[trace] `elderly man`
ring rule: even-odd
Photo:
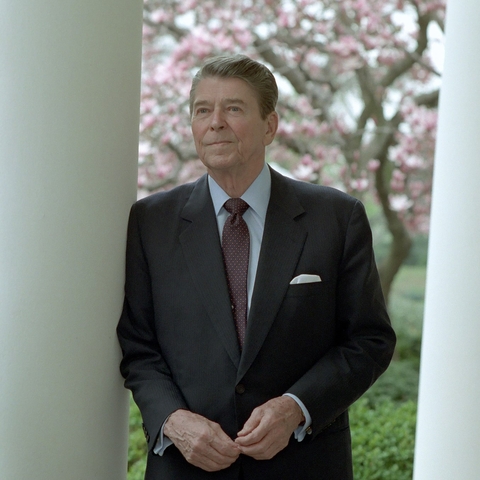
[[[348,480],[353,478],[347,408],[367,390],[389,365],[396,340],[386,311],[374,259],[369,225],[361,202],[335,189],[289,180],[269,168],[265,162],[265,150],[275,137],[279,119],[275,110],[278,92],[274,77],[266,67],[246,57],[239,55],[209,59],[193,80],[190,99],[192,130],[198,154],[208,173],[195,182],[142,199],[132,207],[128,232],[125,301],[117,332],[123,353],[121,371],[141,411],[149,447],[146,480],[191,480],[200,479],[294,480],[299,479]]]

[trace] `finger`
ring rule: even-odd
[[[247,421],[244,427],[237,435],[236,443],[243,445],[249,445],[260,442],[275,426],[274,419],[268,409],[259,409],[259,411]]]
[[[238,437],[246,436],[255,430],[260,425],[263,415],[262,410],[258,406],[252,413],[245,423],[243,427],[237,434]]]
[[[291,432],[282,428],[278,428],[275,422],[263,421],[259,425],[254,431],[247,435],[242,437],[238,437],[235,441],[240,447],[243,454],[250,456],[256,459],[270,459],[281,450],[286,447],[291,436]]]
[[[192,440],[186,444],[178,446],[181,452],[189,463],[208,471],[217,471],[229,467],[238,457],[241,453],[239,447],[230,440],[231,444],[228,448],[223,448],[221,453],[217,450],[218,446],[214,442],[210,443],[205,441],[205,439],[200,437]]]
[[[199,455],[193,454],[188,461],[193,464],[196,464],[205,470],[212,471],[216,471],[221,470],[227,468],[236,461],[239,455],[240,450],[235,457],[221,455],[212,448],[212,449],[205,451],[204,455]]]
[[[197,456],[194,455],[189,457],[185,456],[186,460],[191,464],[206,471],[210,472],[219,471],[228,468],[235,460],[217,462],[213,459],[209,457]]]
[[[178,411],[171,415],[165,426],[166,435],[168,426],[168,435],[189,463],[208,471],[216,471],[230,466],[240,454],[239,448],[226,434],[218,424],[207,419],[206,418],[188,411]]]
[[[212,440],[209,444],[211,448],[215,450],[219,455],[229,457],[236,459],[240,453],[238,445],[228,436],[221,430],[218,435],[214,436]]]
[[[259,426],[252,431],[246,434],[239,436],[235,439],[235,443],[241,446],[248,446],[256,444],[263,440],[268,433],[266,429],[261,427],[260,423]]]
[[[242,454],[247,455],[257,460],[264,460],[273,458],[276,454],[285,448],[288,444],[289,440],[289,436],[281,434],[278,432],[270,432],[258,442],[250,445],[240,445],[240,447]]]
[[[243,454],[251,457],[257,460],[265,460],[273,458],[283,447],[274,443],[269,438],[265,438],[259,442],[252,445],[244,446],[240,447]]]

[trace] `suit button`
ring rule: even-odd
[[[242,384],[238,384],[235,388],[236,393],[241,394],[243,394],[245,391],[246,390],[244,385]]]

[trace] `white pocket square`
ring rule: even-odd
[[[301,274],[292,279],[290,283],[290,285],[309,283],[321,282],[321,279],[319,275],[311,274]]]

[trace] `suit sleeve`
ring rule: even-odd
[[[146,437],[150,450],[154,446],[162,425],[168,416],[174,411],[180,408],[186,408],[185,400],[173,380],[169,367],[163,358],[155,331],[151,281],[147,259],[142,244],[142,205],[137,203],[133,206],[130,214],[127,238],[125,296],[123,310],[117,328],[117,333],[123,356],[120,367],[121,372],[125,380],[125,387],[131,390],[142,415]]]
[[[367,390],[386,369],[392,357],[396,339],[386,309],[373,253],[371,230],[362,204],[358,200],[353,206],[344,238],[343,252],[338,271],[335,302],[336,306],[336,342],[326,354],[290,388],[289,392],[300,397],[312,417],[312,431],[314,436],[330,425],[356,400]]]

